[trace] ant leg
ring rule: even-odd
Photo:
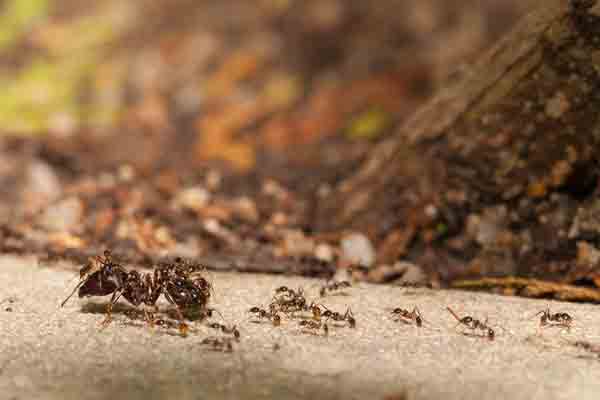
[[[108,303],[106,311],[106,316],[105,318],[100,325],[101,325],[101,330],[105,329],[111,322],[112,320],[112,310],[113,306],[118,300],[121,296],[122,292],[114,292],[111,298],[111,301]]]
[[[179,321],[179,327],[180,333],[182,337],[186,337],[188,332],[188,326],[185,322],[184,320],[184,316],[179,306],[176,306],[176,311]]]
[[[188,326],[184,321],[184,316],[182,311],[181,311],[180,307],[171,297],[168,292],[169,291],[165,291],[164,294],[167,301],[175,306],[177,316],[179,320],[179,327],[180,333],[182,337],[186,337],[187,335],[188,330]]]
[[[152,330],[155,326],[155,324],[154,313],[150,312],[145,308],[144,307],[144,312],[146,320],[149,325],[149,326]]]

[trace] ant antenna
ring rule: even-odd
[[[457,321],[461,322],[461,318],[448,306],[446,308]]]
[[[60,307],[62,308],[73,295],[80,287],[84,284],[85,280],[81,280],[78,285],[74,288],[70,295],[61,303]]]

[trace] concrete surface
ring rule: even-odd
[[[90,301],[74,298],[63,309],[58,306],[76,284],[74,271],[37,267],[35,260],[1,257],[0,262],[0,398],[5,399],[179,399],[258,398],[297,399],[303,398],[476,399],[597,399],[600,394],[600,360],[597,355],[571,345],[570,341],[583,340],[600,343],[600,312],[595,305],[560,303],[455,291],[437,291],[362,284],[348,291],[349,296],[333,296],[323,299],[324,304],[341,312],[350,305],[357,320],[357,328],[333,328],[328,337],[301,334],[297,321],[284,320],[281,327],[250,322],[247,309],[255,305],[267,305],[277,286],[302,287],[310,294],[317,294],[319,282],[295,277],[223,273],[211,273],[216,297],[213,305],[230,322],[238,325],[243,338],[232,353],[211,352],[199,342],[216,332],[201,323],[192,324],[193,332],[184,339],[165,329],[133,323],[122,314],[116,314],[114,323],[104,330],[97,329],[103,318],[102,308],[86,305]],[[455,322],[445,309],[449,304],[460,313],[488,320],[498,333],[495,341],[463,335],[455,330]],[[550,327],[537,336],[537,319],[531,317],[546,306],[569,313],[576,319],[570,332]],[[388,313],[396,306],[411,308],[417,304],[427,322],[421,328],[392,321]]]

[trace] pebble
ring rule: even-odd
[[[600,251],[594,246],[584,241],[578,241],[577,244],[577,264],[591,268],[597,266],[600,261]]]
[[[173,201],[174,208],[182,209],[181,208],[195,211],[199,211],[207,205],[210,199],[210,193],[202,187],[198,186],[195,186],[184,189],[177,194]]]
[[[395,282],[401,284],[423,284],[427,283],[427,276],[421,267],[415,264],[407,262],[398,262],[394,264],[394,269],[399,271],[403,271],[402,276]]]
[[[334,258],[334,253],[332,247],[326,244],[318,244],[315,248],[314,254],[317,259],[321,261],[328,262],[332,262]]]
[[[44,197],[45,200],[52,201],[60,196],[62,191],[60,181],[57,175],[49,165],[38,160],[30,165],[27,172],[27,182],[26,187],[29,192],[38,194]]]
[[[286,255],[295,256],[309,255],[314,253],[315,249],[315,244],[313,240],[308,238],[304,235],[302,231],[296,230],[287,230],[284,235],[283,245],[284,249]]]
[[[348,262],[366,267],[370,267],[374,264],[376,255],[375,251],[371,242],[366,236],[360,233],[354,233],[346,236],[341,240],[341,244],[342,258]]]
[[[51,231],[61,232],[73,230],[80,221],[84,212],[82,203],[78,198],[70,197],[48,207],[42,214],[38,222],[45,228]]]

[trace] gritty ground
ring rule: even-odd
[[[302,334],[297,321],[284,318],[281,328],[252,322],[247,313],[251,306],[267,304],[277,286],[303,287],[310,297],[317,296],[320,281],[296,277],[231,273],[211,273],[215,291],[213,306],[222,313],[225,320],[238,326],[242,338],[231,353],[212,351],[199,342],[216,333],[203,322],[193,322],[188,338],[179,337],[176,330],[150,329],[139,321],[130,320],[121,312],[116,312],[114,324],[100,331],[103,307],[91,305],[88,300],[71,300],[62,310],[59,305],[74,285],[76,276],[72,267],[64,269],[39,267],[34,259],[3,257],[0,261],[2,323],[0,327],[0,389],[5,399],[124,398],[130,399],[271,398],[328,398],[451,399],[593,399],[600,393],[600,360],[593,346],[600,334],[597,311],[593,305],[560,303],[474,293],[360,284],[347,291],[347,296],[329,296],[320,300],[331,309],[342,311],[351,306],[357,321],[356,328],[332,327],[328,337]],[[460,314],[488,320],[498,336],[495,341],[463,335],[454,329],[455,322],[445,309],[449,304]],[[570,332],[550,327],[536,335],[537,321],[531,316],[546,307],[573,315],[575,322]],[[411,308],[417,304],[426,320],[422,328],[393,321],[388,315],[394,307]],[[576,341],[589,343],[588,349],[575,346]]]

